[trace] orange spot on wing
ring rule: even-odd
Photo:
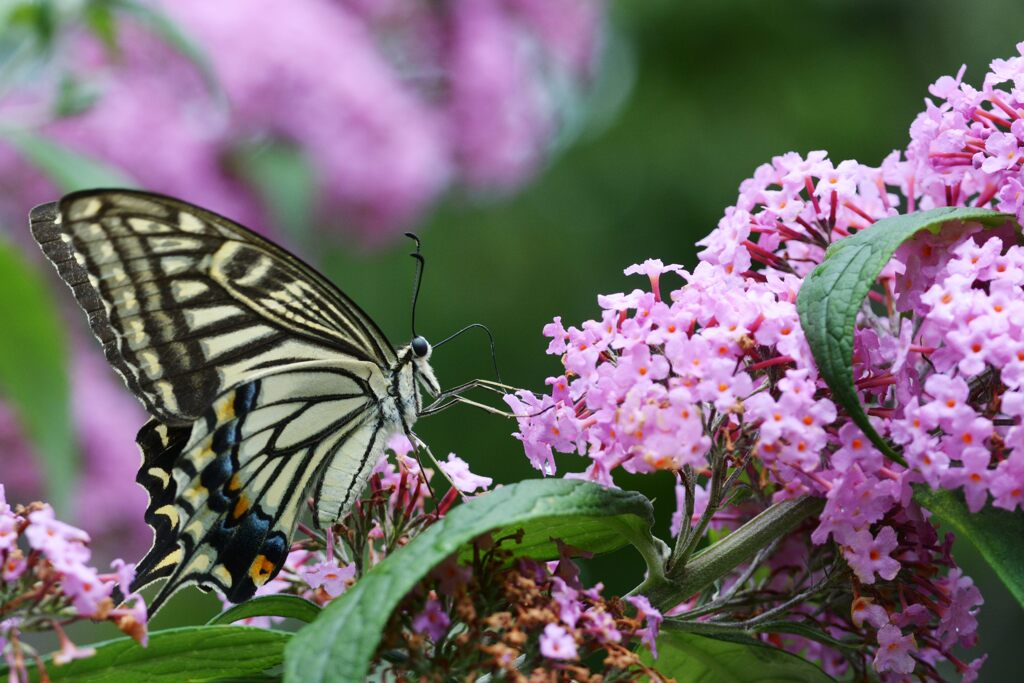
[[[276,567],[275,563],[262,554],[260,554],[255,559],[250,567],[249,574],[254,583],[259,586],[266,582]]]
[[[232,518],[236,520],[239,519],[249,510],[250,502],[245,494],[240,494],[240,495],[232,511]]]

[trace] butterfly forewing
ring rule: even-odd
[[[133,591],[158,579],[168,580],[150,606],[154,611],[183,584],[194,583],[219,589],[232,601],[247,599],[280,570],[307,496],[313,494],[316,522],[329,525],[353,505],[391,433],[410,430],[420,404],[415,379],[426,377],[431,388],[437,385],[425,357],[414,356],[409,346],[397,353],[370,318],[321,275],[284,250],[227,219],[175,199],[136,191],[99,190],[76,193],[31,211],[32,233],[82,305],[107,357],[153,416],[137,435],[144,459],[137,478],[151,496],[145,518],[155,531],[154,545],[138,566]]]
[[[169,198],[126,191],[79,192],[33,210],[31,220],[34,235],[86,311],[109,360],[153,415],[166,423],[181,424],[196,419],[220,392],[245,378],[251,371],[324,357],[324,348],[374,363],[386,371],[396,360],[391,344],[365,314],[319,274],[285,251],[225,218]]]

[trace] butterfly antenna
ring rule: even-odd
[[[421,242],[417,235],[410,232],[404,234],[416,243],[416,251],[410,254],[417,262],[415,281],[412,299],[412,307],[411,322],[413,339],[417,336],[415,324],[416,320],[416,310],[423,272],[425,264],[425,260],[421,252]]]
[[[482,329],[488,336],[493,367],[498,383],[502,382],[496,358],[496,349],[494,336],[487,326],[481,323],[472,323],[459,330],[453,334],[433,345],[435,349],[468,331],[475,328]]]

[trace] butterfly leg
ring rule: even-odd
[[[421,410],[419,416],[421,417],[438,413],[457,403],[463,403],[476,406],[490,413],[506,417],[516,417],[514,414],[464,398],[463,394],[475,389],[485,389],[503,395],[507,394],[509,390],[515,390],[514,387],[487,380],[476,379],[445,391],[438,395],[432,403]]]

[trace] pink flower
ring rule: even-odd
[[[901,674],[908,674],[914,671],[915,665],[912,653],[916,652],[917,645],[913,635],[902,635],[898,627],[891,625],[887,625],[878,630],[878,647],[873,661],[875,669],[880,673],[888,671]]]
[[[416,632],[426,635],[436,643],[440,642],[447,632],[451,622],[440,601],[433,598],[428,600],[423,610],[413,619],[412,627]]]
[[[265,224],[254,197],[231,171],[236,148],[257,137],[288,141],[306,156],[331,214],[372,241],[392,237],[454,183],[502,190],[515,189],[542,164],[559,132],[568,132],[568,109],[589,87],[601,45],[603,4],[577,0],[500,2],[491,0],[368,11],[347,3],[313,0],[284,14],[269,0],[207,2],[182,0],[166,7],[168,14],[207,54],[226,103],[214,98],[191,62],[126,16],[119,24],[117,59],[113,59],[87,34],[78,35],[56,52],[55,64],[15,92],[14,102],[34,104],[40,119],[49,110],[58,79],[67,72],[85,82],[99,97],[87,111],[51,122],[45,134],[124,169],[143,186],[188,198],[250,224]],[[177,152],[158,163],[147,162],[153,138]],[[53,192],[37,183],[22,196],[27,206]],[[25,163],[14,163],[6,175],[24,186]]]
[[[579,596],[577,591],[560,578],[556,576],[552,578],[552,596],[559,607],[559,616],[562,622],[567,626],[571,628],[575,628],[582,613],[582,607],[579,601]]]
[[[999,464],[990,478],[989,489],[993,497],[993,506],[1002,508],[1012,511],[1018,508],[1024,508],[1024,452],[1015,451],[1008,458]]]
[[[864,530],[855,533],[844,541],[844,554],[848,563],[862,583],[871,584],[875,583],[875,574],[888,581],[893,579],[899,571],[900,563],[889,556],[899,545],[894,528],[885,525],[874,538],[870,531]]]
[[[43,552],[50,561],[59,568],[79,565],[89,560],[90,553],[85,544],[90,540],[88,534],[81,530],[56,519],[51,507],[45,506],[44,508],[30,513],[28,517],[29,523],[25,530],[25,536],[32,548]]]
[[[12,553],[8,555],[0,566],[0,580],[11,583],[18,580],[24,573],[28,567],[27,559]]]
[[[416,449],[405,433],[398,432],[390,437],[386,444],[387,449],[391,451],[398,457],[409,456],[407,455]]]
[[[58,665],[66,664],[76,659],[88,658],[95,654],[95,648],[79,648],[68,638],[63,629],[54,623],[54,628],[59,638],[60,646],[60,650],[53,655],[54,662]],[[12,679],[14,672],[12,668]]]
[[[17,517],[15,517],[6,501],[4,488],[3,484],[0,484],[0,554],[15,548],[17,543]]]
[[[992,173],[1013,168],[1018,164],[1020,157],[1019,143],[1015,135],[1009,133],[995,132],[990,135],[985,143],[985,154],[980,168],[987,173]]]
[[[637,608],[639,615],[643,616],[645,623],[645,627],[638,632],[641,636],[642,641],[651,651],[653,657],[657,659],[658,655],[656,646],[656,642],[663,616],[657,609],[653,608],[647,598],[641,595],[626,597],[627,601]]]
[[[113,584],[102,581],[93,569],[83,566],[67,566],[63,570],[64,574],[61,584],[63,592],[71,599],[72,603],[79,615],[88,616],[96,614],[103,600],[110,597]]]
[[[655,301],[661,301],[660,280],[660,276],[666,272],[685,273],[681,265],[675,264],[666,265],[659,259],[648,259],[641,264],[637,264],[629,267],[624,270],[624,275],[641,274],[645,275],[649,278],[651,285],[651,289],[655,297]]]
[[[987,500],[991,478],[995,472],[989,469],[991,455],[986,448],[974,446],[964,449],[961,455],[962,467],[948,470],[943,482],[945,486],[951,487],[962,486],[969,510],[973,512],[979,511],[984,505]]]
[[[889,623],[889,616],[885,608],[880,605],[876,604],[874,599],[862,596],[855,599],[851,606],[851,616],[853,624],[859,629],[866,623],[877,629]]]
[[[540,638],[540,652],[545,658],[556,660],[578,660],[577,644],[571,634],[562,626],[555,624],[547,624]]]
[[[300,567],[298,572],[301,577],[312,589],[322,588],[331,598],[335,598],[344,593],[354,580],[356,569],[354,563],[339,568],[336,563],[329,560],[309,566]]]
[[[590,609],[582,614],[585,633],[594,636],[600,643],[617,643],[622,641],[622,635],[615,625],[615,621],[609,613],[600,610]]]
[[[472,493],[478,489],[485,490],[490,487],[493,480],[488,477],[479,476],[470,472],[468,464],[453,453],[450,453],[446,462],[438,462],[439,466],[451,480],[454,486],[463,493]]]
[[[942,614],[937,632],[945,647],[961,646],[970,647],[974,645],[977,638],[977,614],[980,607],[984,602],[980,592],[970,577],[964,575],[960,569],[954,568],[946,578],[944,587],[949,597],[948,605]]]

